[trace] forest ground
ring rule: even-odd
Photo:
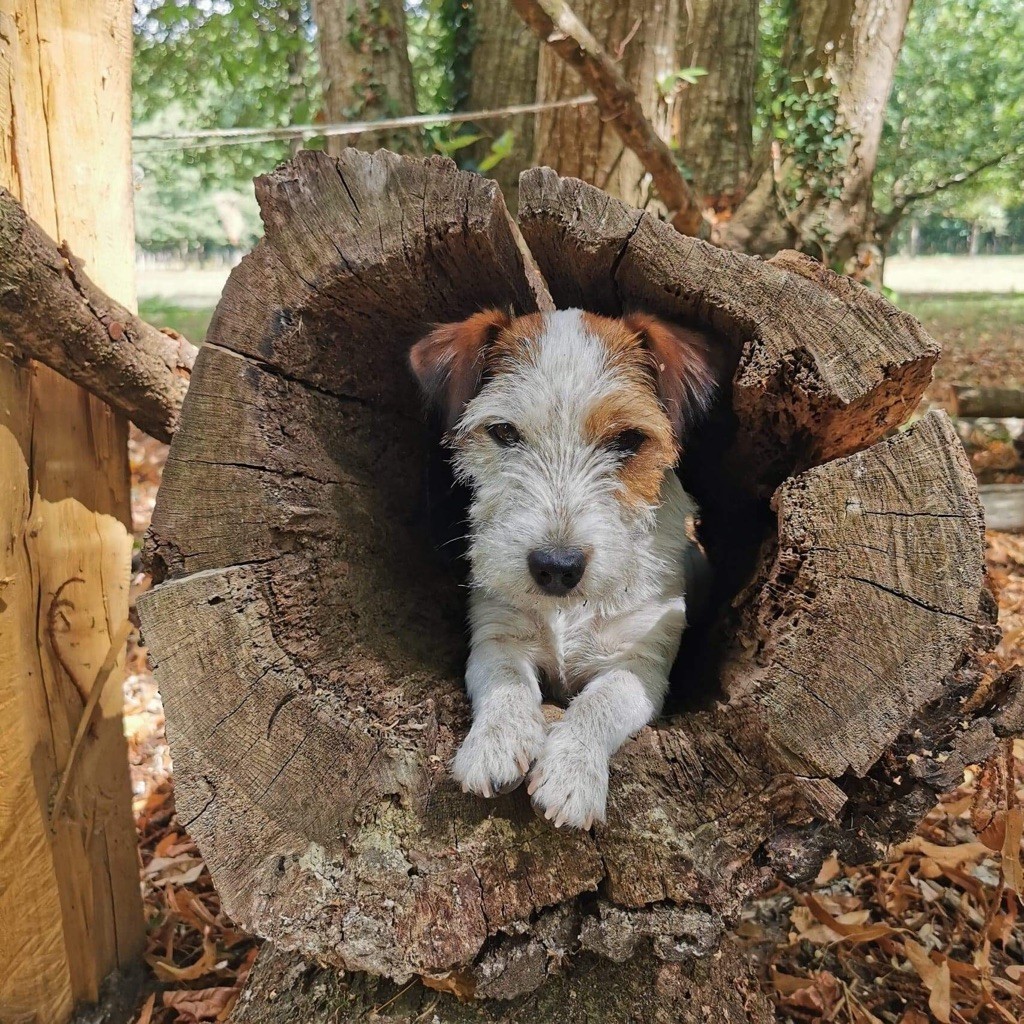
[[[745,913],[739,929],[785,1022],[843,1021],[853,1024],[925,1024],[939,1022],[1016,1022],[1024,1018],[1024,930],[1017,897],[1004,885],[1008,874],[1019,872],[1024,743],[1019,740],[937,805],[912,840],[893,848],[876,864],[849,867],[830,857],[815,882],[799,888],[781,885]],[[162,705],[143,653],[133,642],[125,688],[125,726],[129,742],[149,940],[149,979],[134,1024],[188,1024],[226,1019],[256,952],[256,943],[225,916],[201,855],[175,818],[170,755],[164,738]],[[939,382],[1024,385],[1024,295],[979,294],[976,282],[968,295],[898,295],[898,302],[919,317],[945,348],[936,375]],[[1024,537],[990,532],[986,540],[990,580],[998,601],[1004,638],[999,648],[979,666],[992,676],[1024,661]],[[137,539],[148,525],[167,449],[133,430],[131,445],[134,519]],[[212,311],[207,305],[149,296],[140,309],[146,319],[201,341]],[[985,446],[971,453],[977,467],[984,466]],[[1019,457],[1008,478],[1024,479]],[[146,588],[149,580],[138,572],[134,589]]]

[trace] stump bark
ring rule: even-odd
[[[935,799],[1020,716],[1021,694],[1009,686],[984,692],[969,652],[993,644],[992,603],[984,586],[982,513],[972,472],[946,417],[934,413],[898,432],[927,383],[939,349],[914,320],[874,294],[793,253],[766,262],[707,246],[579,182],[536,169],[521,178],[519,228],[508,218],[498,186],[436,158],[423,161],[347,150],[338,160],[307,152],[256,183],[267,236],[232,274],[195,367],[147,542],[158,585],[140,602],[144,630],[165,702],[181,819],[200,845],[229,913],[279,948],[263,953],[239,1020],[357,1020],[369,1009],[413,1021],[437,998],[439,1020],[536,1019],[599,1020],[770,1020],[765,1003],[736,989],[739,953],[722,938],[739,907],[774,879],[811,877],[831,850],[858,861],[910,832]],[[688,632],[675,673],[683,711],[643,731],[613,759],[607,822],[588,833],[557,832],[534,814],[523,790],[486,802],[461,793],[445,769],[470,720],[460,678],[465,650],[461,589],[432,545],[422,481],[433,451],[405,363],[407,349],[431,322],[455,320],[489,304],[527,311],[575,305],[606,314],[636,308],[709,326],[733,378],[712,421],[688,451],[679,472],[703,504],[702,537],[721,581],[712,624]],[[309,974],[301,957],[346,977]]]

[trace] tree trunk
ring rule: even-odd
[[[330,979],[267,952],[241,1011],[243,1021],[364,1019],[371,1008],[396,1019],[616,1021],[769,1021],[772,1017],[724,935],[739,906],[778,877],[811,878],[830,850],[859,861],[912,830],[940,792],[990,752],[1023,698],[1006,682],[1001,700],[974,699],[981,675],[967,669],[965,650],[994,643],[984,572],[981,511],[973,476],[947,418],[937,413],[884,440],[916,405],[939,351],[915,321],[876,295],[794,253],[764,263],[693,240],[584,184],[538,170],[524,176],[518,235],[494,183],[457,171],[451,162],[347,151],[339,161],[310,152],[256,182],[268,235],[232,275],[198,359],[146,544],[158,584],[139,604],[164,699],[181,815],[202,849],[228,912],[250,929],[326,967],[383,976],[391,982],[354,977],[328,1007]],[[710,559],[732,583],[713,629],[689,632],[675,673],[685,711],[640,732],[613,760],[607,822],[588,833],[556,831],[534,814],[522,789],[489,802],[461,793],[445,769],[470,719],[461,681],[465,650],[462,590],[432,548],[420,483],[438,450],[420,421],[406,351],[425,327],[493,304],[522,313],[554,305],[612,313],[639,308],[713,330],[719,357],[737,368],[714,420],[691,446],[679,472],[708,511],[703,533]],[[723,505],[735,509],[727,535],[709,528]]]
[[[131,965],[142,951],[144,935],[126,746],[121,722],[123,650],[102,692],[93,721],[73,759],[72,749],[98,670],[127,621],[132,545],[126,419],[43,365],[10,361],[5,344],[0,361],[0,792],[0,1020],[65,1021],[77,1000],[96,1000],[101,980],[113,969]],[[87,263],[98,284],[127,305],[134,304],[134,286],[130,127],[131,4],[124,0],[0,0],[0,180],[52,237],[66,240]],[[61,806],[54,801],[63,775],[70,770]]]
[[[676,101],[672,134],[678,145],[680,161],[692,176],[694,189],[704,198],[704,205],[731,211],[745,192],[751,170],[754,105],[754,89],[758,71],[758,0],[692,0],[684,5],[686,30],[680,34],[677,67],[703,69],[708,73],[691,84],[680,84]]]
[[[669,139],[669,110],[660,91],[657,79],[676,70],[682,0],[577,0],[571,8],[604,48],[617,57],[621,51],[620,69],[628,81],[635,86],[638,100],[660,136]],[[637,157],[625,146],[610,124],[603,120],[593,106],[555,110],[536,116],[534,164],[553,167],[561,174],[582,179],[636,206],[645,207],[653,200],[648,177]],[[541,48],[537,96],[542,101],[571,98],[586,91],[577,74],[548,47]]]
[[[324,96],[324,112],[327,121],[335,123],[408,115],[416,112],[416,101],[408,49],[405,15],[403,0],[313,0]],[[336,155],[350,144],[372,150],[382,146],[407,152],[420,152],[419,136],[414,130],[367,133],[359,137],[327,138],[327,151]]]
[[[510,2],[495,3],[491,0],[477,0],[473,7],[473,32],[475,43],[472,51],[468,105],[471,110],[491,109],[508,105],[534,102],[537,97],[537,81],[540,43],[518,15]],[[478,162],[488,155],[492,139],[508,128],[516,133],[512,151],[494,168],[487,173],[498,181],[512,209],[517,201],[519,174],[531,164],[534,146],[534,115],[524,115],[514,120],[493,121],[482,123],[479,130],[487,132],[487,137],[472,148],[471,153]]]
[[[887,102],[912,0],[794,0],[785,54],[795,98],[814,103],[814,117],[794,116],[811,135],[813,152],[802,153],[785,139],[763,149],[753,188],[720,233],[723,244],[748,252],[767,254],[788,246],[812,252],[839,269],[856,270],[858,262],[876,258],[865,247],[876,246],[872,185]],[[822,130],[822,117],[834,116],[835,128]]]
[[[971,227],[969,239],[969,243],[968,256],[973,257],[978,255],[980,251],[981,238],[982,232],[980,222],[976,220],[971,222]]]
[[[921,231],[920,223],[916,218],[911,221],[909,231],[908,251],[907,255],[913,259],[919,255]]]

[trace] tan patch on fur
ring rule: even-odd
[[[636,313],[624,317],[622,325],[640,340],[642,348],[647,352],[654,369],[659,396],[678,439],[686,429],[699,421],[709,410],[716,387],[716,375],[712,363],[713,339],[708,333],[691,328],[666,322],[648,314]]]
[[[631,505],[654,505],[659,499],[665,471],[674,465],[679,453],[672,425],[658,397],[650,356],[636,334],[621,321],[584,313],[583,318],[589,330],[603,341],[609,351],[609,364],[622,384],[591,406],[584,422],[584,431],[589,440],[596,445],[608,444],[626,430],[640,430],[647,438],[635,454],[624,458],[619,473],[623,485],[622,500]]]
[[[411,348],[409,355],[410,365],[429,403],[441,412],[446,426],[452,427],[466,405],[477,392],[485,368],[486,354],[491,339],[510,324],[508,315],[498,310],[485,310],[457,323],[438,326]]]
[[[544,329],[544,317],[541,312],[520,316],[503,328],[493,343],[488,347],[485,357],[486,371],[493,375],[513,371],[516,367],[533,361],[538,341]]]

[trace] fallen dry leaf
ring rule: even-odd
[[[1009,809],[1006,815],[1005,835],[1002,847],[1002,868],[1004,881],[1007,888],[1018,894],[1024,893],[1024,871],[1021,864],[1021,839],[1024,828],[1024,813],[1019,805]]]
[[[163,1006],[175,1008],[183,1024],[198,1024],[198,1022],[213,1022],[221,1019],[226,1009],[229,1013],[237,994],[237,989],[230,987],[219,987],[199,990],[182,990],[163,992]]]
[[[965,863],[976,862],[989,854],[989,848],[979,842],[968,842],[946,847],[929,842],[920,836],[915,836],[905,843],[899,845],[896,850],[897,854],[915,853],[924,855],[937,863],[956,867]]]
[[[142,1008],[136,1024],[150,1024],[152,1017],[156,999],[156,993],[150,993]]]
[[[842,996],[841,988],[834,975],[826,971],[814,972],[806,986],[794,988],[779,998],[779,1006],[785,1009],[810,1011],[818,1015],[818,1019],[831,1020]]]
[[[454,995],[462,1003],[470,1000],[475,996],[476,984],[474,978],[467,972],[453,971],[439,976],[422,975],[421,980],[424,986],[437,991],[444,992]]]
[[[922,946],[907,938],[904,945],[908,958],[929,992],[929,1008],[940,1024],[950,1024],[950,971],[948,963],[934,964]]]

